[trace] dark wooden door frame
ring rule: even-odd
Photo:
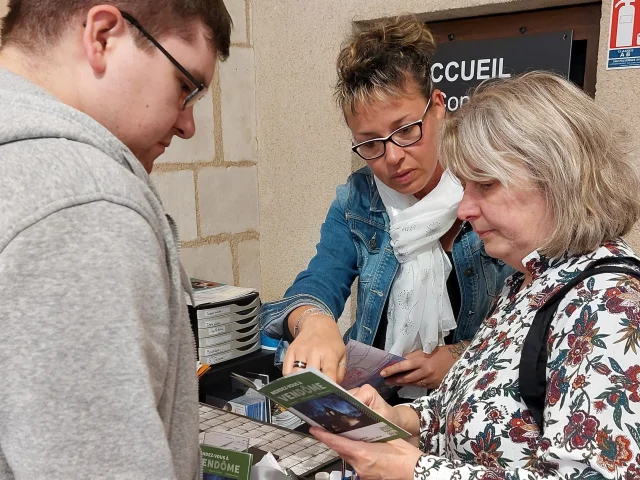
[[[446,21],[426,22],[434,34],[437,44],[452,41],[464,41],[525,35],[566,30],[573,30],[573,40],[587,40],[587,46],[585,72],[584,89],[591,97],[595,96],[598,53],[602,7],[601,3],[590,3],[590,4],[567,7],[562,7],[533,11],[511,14],[503,14]]]

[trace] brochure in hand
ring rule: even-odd
[[[316,369],[310,367],[304,370],[272,382],[261,388],[256,388],[250,380],[234,373],[233,377],[284,407],[311,425],[323,427],[328,431],[355,440],[371,442],[385,441],[409,437],[409,433],[380,416]]]
[[[351,339],[346,345],[347,361],[347,366],[345,376],[341,383],[342,387],[348,390],[368,384],[374,387],[380,394],[383,398],[387,398],[399,389],[399,387],[387,384],[385,378],[380,375],[381,371],[394,364],[403,361],[404,358]]]

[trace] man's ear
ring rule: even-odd
[[[125,21],[117,8],[109,5],[100,5],[93,8],[89,11],[85,20],[83,38],[83,46],[89,63],[96,74],[103,74],[107,66],[107,54],[109,49],[113,44],[115,39],[121,37],[127,33]]]

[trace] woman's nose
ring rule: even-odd
[[[458,207],[457,211],[457,215],[460,220],[467,221],[475,219],[479,216],[479,210],[478,206],[469,190],[465,189],[463,197]]]
[[[405,154],[403,147],[398,146],[389,140],[386,145],[385,158],[388,164],[395,165],[401,161]]]

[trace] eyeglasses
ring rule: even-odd
[[[193,89],[183,100],[183,108],[185,109],[190,107],[207,94],[207,88],[203,83],[199,81],[169,53],[166,50],[151,34],[146,31],[134,17],[124,11],[120,11],[121,15],[125,19],[135,27],[152,43],[164,54],[167,58],[184,76],[190,82]]]
[[[402,147],[407,147],[416,143],[422,139],[423,131],[422,129],[424,120],[431,103],[431,97],[429,99],[421,119],[400,127],[384,138],[378,138],[352,145],[352,150],[365,160],[373,160],[382,157],[386,152],[386,144],[390,141],[396,145]]]

